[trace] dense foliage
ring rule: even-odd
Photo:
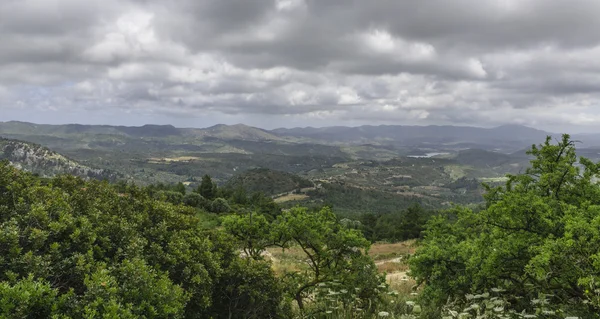
[[[533,146],[529,152],[534,158],[525,174],[510,176],[505,186],[489,188],[486,197],[486,208],[478,212],[465,208],[457,208],[447,213],[434,217],[429,221],[421,248],[411,260],[411,272],[424,286],[422,298],[433,312],[439,311],[444,303],[450,301],[461,312],[460,304],[464,304],[477,293],[500,291],[506,303],[500,308],[544,316],[556,315],[562,318],[569,315],[596,319],[600,310],[600,188],[596,181],[600,166],[583,157],[577,158],[574,145],[567,134],[558,143],[552,144],[549,137],[541,146]],[[547,300],[545,312],[532,313],[539,309],[540,300]]]
[[[421,238],[421,233],[424,229],[427,221],[435,212],[424,209],[422,206],[415,204],[404,210],[399,210],[395,212],[380,214],[368,213],[360,216],[360,229],[363,230],[365,237],[373,242],[382,241],[394,242],[417,238]]]
[[[374,308],[379,294],[378,288],[384,284],[384,278],[378,274],[372,259],[364,253],[371,246],[359,230],[348,228],[339,222],[333,212],[327,208],[317,211],[310,211],[305,208],[297,207],[283,213],[270,223],[261,215],[231,215],[225,219],[224,226],[238,241],[247,255],[260,260],[262,251],[268,247],[280,247],[284,249],[293,246],[300,247],[306,255],[306,267],[300,272],[285,272],[283,279],[289,296],[295,300],[301,312],[305,307],[305,298],[314,297],[319,292],[319,288],[329,284],[335,284],[340,291],[352,292],[345,295],[346,303],[362,309]]]
[[[122,193],[107,183],[94,181],[88,182],[69,176],[63,176],[45,182],[2,161],[0,165],[0,312],[6,316],[37,318],[179,318],[199,318],[240,316],[257,318],[280,317],[284,315],[282,287],[266,261],[242,259],[231,240],[225,233],[205,231],[196,209],[154,199],[141,189],[130,185]]]
[[[314,184],[310,181],[297,175],[286,172],[267,169],[268,168],[259,168],[249,170],[232,178],[226,183],[226,187],[235,189],[238,188],[242,188],[250,193],[260,192],[269,195],[274,195],[293,191],[298,189],[314,187]]]
[[[333,286],[348,293],[339,298],[340,302],[373,312],[385,286],[371,258],[365,254],[370,245],[359,230],[346,227],[330,210],[312,211],[301,207],[282,212],[270,198],[257,194],[249,196],[242,191],[219,189],[207,175],[197,190],[188,193],[183,185],[152,185],[142,188],[126,183],[112,185],[105,182],[87,181],[71,176],[42,179],[12,167],[6,162],[0,162],[0,317],[61,318],[277,318],[293,316],[292,300],[301,315],[308,312],[307,307],[313,315],[326,312],[322,302],[324,287]],[[265,248],[273,246],[284,248],[299,247],[305,252],[307,262],[302,271],[275,275],[270,262],[262,258]],[[223,214],[225,230],[216,228],[210,219]],[[238,214],[227,215],[235,207]]]

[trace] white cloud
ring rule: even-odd
[[[373,123],[497,125],[507,123],[531,124],[548,129],[555,127],[596,127],[600,116],[600,38],[599,1],[575,0],[568,3],[544,0],[508,1],[483,1],[474,6],[470,0],[345,2],[341,1],[268,0],[245,1],[185,0],[171,2],[92,0],[84,4],[76,0],[24,1],[7,0],[0,8],[0,37],[4,40],[0,54],[0,109],[48,111],[55,120],[73,116],[69,121],[97,119],[136,123],[144,119],[158,118],[161,122],[186,123],[181,119],[192,118],[229,121],[251,120],[262,125],[362,124]],[[16,113],[0,112],[0,120],[10,120]]]

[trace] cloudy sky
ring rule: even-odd
[[[0,121],[17,120],[45,123],[82,123],[132,125],[151,123],[193,127],[202,127],[220,123],[242,123],[268,128],[278,127],[377,124],[443,124],[489,126],[517,123],[554,131],[600,131],[600,0],[360,0],[85,0],[0,0]]]

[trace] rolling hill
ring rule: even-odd
[[[51,177],[60,174],[69,174],[81,177],[85,179],[94,179],[115,181],[118,179],[124,179],[123,175],[104,169],[93,168],[79,163],[39,145],[20,141],[0,138],[0,160],[7,160],[14,166],[19,168],[39,175],[45,177]]]

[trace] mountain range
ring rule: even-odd
[[[500,150],[514,150],[542,141],[548,135],[557,135],[525,126],[515,125],[508,125],[492,128],[467,127],[463,126],[415,126],[387,125],[373,126],[369,125],[354,127],[337,126],[318,128],[311,127],[297,128],[283,128],[267,130],[241,124],[233,125],[220,124],[206,128],[179,128],[169,125],[146,125],[139,127],[70,124],[64,125],[47,125],[13,121],[9,122],[0,122],[0,135],[12,137],[33,136],[50,136],[59,137],[77,135],[98,135],[137,138],[197,138],[201,139],[212,138],[227,140],[270,141],[297,143],[311,143],[337,145],[356,145],[365,144],[422,147],[444,145],[449,147],[466,148],[479,147],[487,149],[491,147]],[[576,136],[596,145],[600,145],[600,134]]]
[[[329,204],[349,214],[358,214],[366,211],[387,212],[415,203],[434,208],[447,206],[453,203],[478,203],[481,199],[480,183],[502,183],[506,173],[520,173],[527,167],[530,159],[524,151],[533,144],[543,143],[548,135],[557,139],[560,135],[523,126],[513,125],[490,128],[451,126],[409,126],[393,125],[346,127],[262,129],[241,124],[233,125],[221,124],[206,128],[179,128],[169,125],[147,125],[136,127],[97,125],[49,125],[20,122],[0,122],[0,159],[7,159],[14,165],[44,176],[71,174],[87,178],[134,181],[139,184],[159,183],[172,184],[182,182],[191,189],[197,186],[203,175],[208,174],[220,185],[244,189],[249,192],[258,191],[277,197],[277,201],[315,205]],[[581,143],[577,145],[579,154],[597,161],[600,157],[600,134],[574,135]]]

